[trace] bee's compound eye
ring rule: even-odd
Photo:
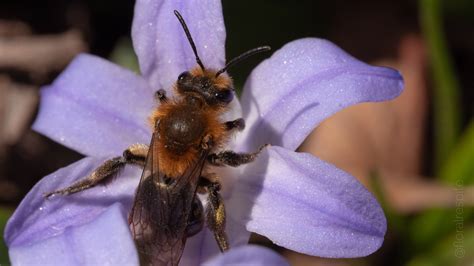
[[[190,73],[187,71],[186,71],[182,73],[178,76],[178,81],[183,81],[188,77],[190,76]]]
[[[234,96],[233,91],[229,89],[225,89],[225,90],[220,91],[215,94],[215,97],[221,102],[228,103],[232,101]]]

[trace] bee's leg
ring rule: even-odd
[[[233,151],[223,151],[216,154],[208,154],[207,161],[211,164],[217,166],[229,165],[230,166],[236,167],[243,164],[246,164],[253,161],[265,147],[269,146],[269,143],[261,146],[258,150],[252,153],[237,153]]]
[[[126,164],[134,164],[139,166],[144,167],[147,153],[148,151],[148,146],[143,144],[135,144],[126,149],[123,153],[123,156],[110,159],[106,161],[92,172],[90,175],[74,183],[70,186],[66,188],[44,194],[45,197],[47,198],[55,194],[67,195],[79,192],[93,187],[99,183],[103,182],[117,174]]]
[[[227,240],[227,236],[225,232],[226,217],[224,203],[222,198],[219,192],[220,188],[220,184],[217,180],[217,178],[214,174],[209,177],[201,177],[198,185],[205,188],[208,194],[208,201],[206,205],[206,214],[207,224],[210,230],[213,231],[216,240],[222,253],[230,248]]]
[[[160,89],[156,91],[154,96],[156,100],[157,100],[161,103],[163,103],[167,101],[168,99],[166,95],[166,91],[164,89]]]
[[[240,118],[232,121],[228,121],[224,123],[226,130],[229,131],[235,130],[242,131],[245,127],[245,120],[242,118]]]

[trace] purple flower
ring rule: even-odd
[[[53,84],[41,90],[41,109],[33,129],[90,157],[85,158],[42,179],[24,199],[8,223],[5,234],[12,262],[20,264],[137,264],[137,256],[126,218],[131,206],[141,170],[135,167],[128,167],[112,183],[69,196],[44,199],[43,194],[72,184],[74,180],[84,177],[107,158],[121,154],[126,147],[134,143],[149,143],[151,131],[147,124],[147,116],[154,107],[153,92],[161,88],[169,89],[180,73],[195,66],[194,55],[172,10],[179,10],[187,22],[201,58],[206,67],[220,69],[225,63],[225,31],[220,0],[196,1],[137,0],[132,33],[135,50],[139,59],[142,77],[97,57],[85,54],[78,56]],[[265,143],[273,144],[253,163],[237,168],[223,168],[220,173],[228,218],[227,230],[232,248],[247,243],[250,232],[261,234],[283,247],[311,255],[326,257],[358,257],[370,254],[379,248],[383,241],[386,228],[386,221],[382,210],[372,195],[354,178],[340,169],[309,154],[293,152],[322,120],[341,109],[356,103],[389,100],[399,95],[403,86],[402,78],[397,71],[387,68],[369,66],[355,59],[328,41],[312,38],[306,38],[290,42],[260,64],[251,74],[244,88],[241,105],[235,99],[225,119],[244,118],[248,127],[239,134],[229,148],[240,151],[250,151]],[[197,265],[219,253],[213,236],[207,228],[188,240],[181,263]],[[236,250],[215,259],[215,263],[233,262],[236,258],[256,258],[259,249],[250,247]],[[277,259],[271,255],[264,255],[260,259]]]

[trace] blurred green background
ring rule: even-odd
[[[384,246],[369,258],[353,260],[338,260],[334,262],[351,265],[474,265],[474,218],[472,204],[465,199],[473,197],[468,188],[474,181],[474,20],[474,0],[365,1],[314,1],[310,0],[290,1],[278,0],[238,1],[222,0],[227,31],[227,57],[231,58],[251,48],[266,44],[276,50],[289,41],[309,36],[329,39],[357,58],[367,62],[398,62],[401,42],[408,36],[415,36],[421,40],[426,51],[426,72],[422,78],[428,88],[426,130],[422,132],[421,170],[420,175],[458,191],[456,200],[450,206],[426,208],[411,212],[400,212],[386,195],[377,172],[371,177],[371,187],[386,210],[389,228]],[[51,83],[76,52],[87,50],[138,72],[136,59],[131,46],[130,33],[134,1],[50,0],[43,1],[25,0],[3,0],[0,4],[0,41],[20,41],[43,36],[56,40],[50,45],[67,46],[68,40],[54,39],[73,29],[74,50],[45,56],[45,62],[58,55],[60,63],[43,71],[13,64],[3,64],[0,56],[0,86],[13,85],[17,88],[0,90],[0,97],[4,103],[12,92],[26,87],[36,96],[40,86]],[[33,100],[26,115],[15,120],[22,125],[8,141],[0,139],[0,228],[4,227],[8,218],[22,198],[41,177],[81,158],[81,155],[47,139],[29,129],[38,107]],[[238,90],[243,86],[246,77],[263,57],[256,56],[230,70]],[[320,261],[292,254],[290,258],[292,264],[316,264]],[[2,244],[0,248],[0,264],[8,263],[7,248]],[[254,241],[271,247],[285,254],[282,249],[256,237]],[[4,127],[7,118],[0,107],[0,126]],[[31,60],[41,60],[32,48]]]

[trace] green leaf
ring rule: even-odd
[[[447,265],[458,266],[472,266],[474,261],[474,239],[474,227],[464,227],[461,222],[457,230],[447,237],[438,242],[437,243],[432,250],[416,257],[406,265],[413,266],[427,265],[434,266],[443,266]]]
[[[12,215],[13,211],[1,208],[0,209],[0,223],[2,240],[0,243],[0,265],[9,265],[10,263],[8,253],[8,249],[3,239],[4,231],[6,224],[11,215]]]
[[[440,178],[450,184],[456,185],[458,187],[474,183],[474,120],[472,119],[467,128],[463,133],[461,137],[453,150],[443,166],[440,170]]]
[[[453,186],[456,190],[457,205],[463,204],[463,200],[466,196],[464,194],[464,186],[474,184],[474,121],[471,121],[468,127],[462,135],[459,141],[451,153],[443,167],[440,171],[440,179]],[[452,209],[442,209],[430,210],[415,218],[412,223],[411,230],[412,241],[419,250],[423,250],[439,238],[444,236],[455,229],[455,225],[452,220],[457,216],[457,208]],[[463,206],[458,206],[458,208],[463,208],[463,219],[469,222],[474,216],[474,211],[471,209],[467,209]]]
[[[455,143],[459,133],[461,114],[459,108],[459,83],[456,77],[451,57],[448,51],[445,36],[442,27],[442,8],[439,0],[419,0],[421,24],[423,33],[428,45],[429,53],[432,65],[432,76],[434,80],[433,102],[434,120],[435,156],[435,165],[439,168],[447,157]]]
[[[130,38],[121,38],[117,43],[110,57],[110,60],[115,63],[131,70],[139,74],[139,67],[138,60],[133,48],[132,42]]]
[[[442,28],[442,2],[438,0],[419,0],[421,25],[430,52],[432,73],[434,81],[433,102],[434,111],[435,169],[436,177],[459,189],[459,195],[463,193],[462,187],[473,179],[474,149],[474,131],[472,123],[468,128],[462,138],[458,142],[461,114],[459,108],[459,83],[456,77],[452,61],[447,46]],[[427,249],[438,239],[453,231],[455,227],[451,219],[456,216],[456,209],[437,209],[428,211],[414,219],[410,229],[413,243],[416,250],[421,251]],[[472,212],[466,210],[463,214],[465,220],[472,216]]]

